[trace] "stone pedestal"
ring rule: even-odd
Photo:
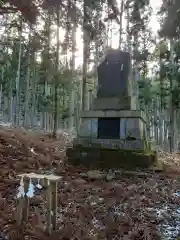
[[[143,112],[139,110],[123,110],[119,111],[111,110],[104,111],[96,110],[91,110],[89,111],[84,111],[81,113],[82,121],[81,126],[79,130],[78,137],[78,143],[83,145],[90,146],[100,146],[103,148],[131,149],[142,149],[142,150],[146,148],[146,121],[145,116]],[[98,124],[100,119],[106,119],[107,121],[110,119],[115,119],[118,125],[117,130],[118,132],[115,138],[110,135],[104,138],[99,135],[100,130],[100,126]],[[107,128],[112,128],[115,126],[107,125]]]

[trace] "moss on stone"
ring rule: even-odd
[[[147,168],[157,162],[157,157],[155,152],[151,150],[148,149],[143,151],[144,150],[131,150],[115,149],[93,148],[84,147],[80,145],[78,146],[77,146],[72,149],[68,149],[67,152],[67,156],[70,162],[75,165],[83,165],[91,169],[99,169],[120,168],[124,168],[128,169],[137,168]]]

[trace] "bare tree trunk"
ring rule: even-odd
[[[176,110],[172,101],[172,95],[171,93],[170,104],[170,132],[169,130],[170,134],[169,136],[170,148],[170,152],[176,151],[175,150],[175,138],[176,138],[175,134],[175,130],[176,126],[175,128],[176,123],[175,125],[176,119]],[[173,54],[174,50],[174,42],[172,39],[170,42],[170,48],[171,58],[170,60],[173,67],[173,69],[170,81],[170,85],[171,91],[174,87],[174,58]]]
[[[122,29],[123,16],[124,4],[124,0],[121,0],[120,13],[120,21],[119,36],[119,47],[121,50],[122,42],[123,28]]]
[[[30,123],[33,128],[36,123],[36,113],[37,115],[36,109],[37,111],[36,102],[36,76],[37,78],[36,73],[35,57],[35,52],[33,52],[32,55],[33,55],[32,58],[32,71],[31,86],[31,97],[32,101],[31,106]]]
[[[58,125],[58,80],[59,79],[55,78],[54,95],[54,121],[53,132],[53,136],[56,137],[56,133]],[[56,70],[58,73],[59,69],[59,58],[60,44],[59,33],[60,33],[59,29],[60,25],[60,6],[58,3],[57,12],[57,34],[56,32],[57,37],[57,41],[56,58]]]
[[[131,53],[131,42],[130,29],[130,25],[129,27],[130,23],[130,19],[129,6],[129,2],[127,2],[127,7],[126,5],[127,11],[126,9],[127,21],[127,25],[126,29],[127,33],[127,48],[126,48],[129,53]]]
[[[164,115],[162,111],[160,112],[159,121],[160,121],[159,124],[159,144],[161,148],[163,145],[163,125]]]
[[[157,114],[157,109],[156,107],[154,116],[155,128],[155,137],[156,145],[160,144],[159,143],[159,139],[158,128],[158,124],[157,121],[158,123],[157,118],[158,112]]]
[[[30,46],[30,44],[28,47],[28,61],[27,66],[26,81],[25,96],[24,111],[24,125],[26,128],[29,127],[29,120],[30,114],[29,116],[30,111],[29,106],[29,91],[30,91],[29,89],[30,85],[29,87],[30,81],[30,70],[31,72],[30,68],[31,60]],[[29,35],[29,40],[30,38],[30,33]]]
[[[112,49],[113,45],[112,47],[113,43],[113,22],[111,19],[110,23],[109,28],[110,26],[110,36],[109,47],[111,47]]]
[[[76,45],[76,31],[77,27],[76,18],[76,12],[74,13],[75,15],[75,22],[71,23],[73,24],[72,29],[72,51],[71,68],[71,73],[72,81],[74,84],[75,79],[75,75],[74,77],[75,71],[75,61]],[[74,109],[75,105],[75,90],[73,85],[73,89],[72,87],[70,95],[69,112],[69,119],[68,128],[71,129],[74,125],[74,119],[75,121],[74,117],[75,113]],[[76,6],[76,1],[74,3]]]
[[[82,110],[84,110],[86,105],[86,89],[87,73],[87,68],[88,60],[87,62],[88,44],[89,42],[88,33],[86,29],[87,25],[88,25],[87,18],[87,10],[85,0],[84,2],[84,7],[83,5],[84,10],[83,27],[83,70],[82,87]]]
[[[0,87],[0,111],[4,110],[3,109],[2,105],[3,99],[3,85],[1,82]],[[1,77],[3,83],[4,80],[4,68],[2,68]]]
[[[15,106],[14,102],[15,104],[15,99],[13,95],[13,80],[11,77],[9,80],[9,90],[8,103],[9,101],[8,108],[9,111],[8,116],[8,121],[13,124],[15,124],[15,119],[12,118],[16,116],[15,115],[16,108],[15,110]]]
[[[21,24],[19,36],[19,49],[18,64],[16,80],[16,102],[15,109],[16,107],[15,112],[15,117],[14,121],[16,126],[19,126],[20,122],[20,78],[21,62],[22,46],[22,21],[21,19]]]

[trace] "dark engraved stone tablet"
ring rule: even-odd
[[[113,50],[107,54],[104,60],[98,67],[98,89],[97,96],[98,98],[103,97],[119,97],[123,96],[127,94],[128,83],[128,79],[131,69],[131,58],[129,53],[118,50]]]

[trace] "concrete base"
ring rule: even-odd
[[[140,169],[148,168],[156,163],[157,159],[156,157],[156,153],[151,151],[137,151],[123,150],[111,149],[91,148],[85,147],[81,145],[77,145],[72,148],[67,149],[66,155],[67,153],[68,160],[71,164],[78,165],[82,165],[91,169],[119,169],[117,168],[133,169],[142,168]]]
[[[70,162],[77,165],[81,164],[87,167],[92,168],[121,168],[121,167],[129,169],[130,168],[147,168],[152,165],[156,162],[156,154],[148,149],[148,145],[146,141],[146,119],[144,114],[142,111],[136,110],[90,110],[88,111],[83,111],[81,114],[81,118],[82,122],[78,134],[78,138],[74,141],[73,148],[67,150],[67,156]],[[102,139],[99,133],[101,127],[99,119],[110,118],[117,118],[117,138],[119,139]],[[108,129],[114,126],[106,124]],[[111,134],[107,135],[111,137]]]

